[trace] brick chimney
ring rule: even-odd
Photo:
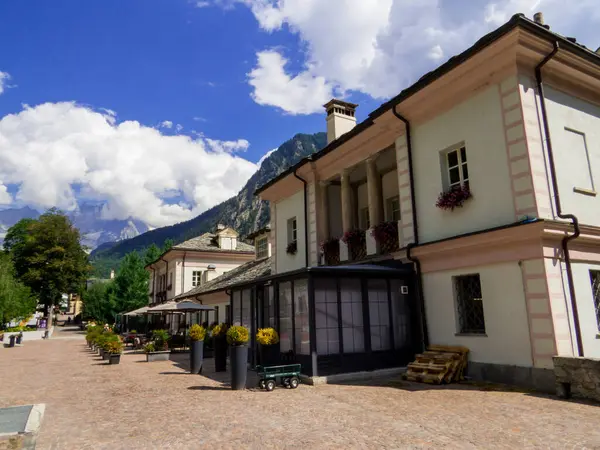
[[[323,106],[325,107],[327,114],[327,143],[330,143],[349,131],[356,125],[355,111],[358,105],[335,99],[333,99]]]

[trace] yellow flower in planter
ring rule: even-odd
[[[243,326],[233,326],[228,329],[227,334],[227,341],[230,345],[234,346],[238,346],[243,345],[247,343],[249,339],[249,332],[247,328]]]
[[[257,342],[262,345],[273,345],[279,343],[279,336],[277,332],[274,328],[265,328],[259,329],[256,335]]]
[[[189,331],[189,335],[192,341],[204,341],[206,334],[206,329],[202,326],[198,324],[195,324],[190,327]]]

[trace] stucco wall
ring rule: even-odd
[[[421,243],[514,222],[515,216],[510,180],[500,97],[498,86],[492,86],[459,105],[427,122],[414,127],[413,153],[416,197]],[[473,198],[467,201],[464,207],[449,211],[440,210],[435,205],[439,193],[443,191],[442,152],[460,144],[465,143],[466,148],[470,182]]]
[[[572,263],[572,269],[575,286],[575,293],[577,301],[577,306],[583,343],[585,357],[596,358],[600,358],[600,338],[597,337],[600,333],[596,318],[592,293],[592,289],[589,270],[595,270],[600,271],[600,264],[578,263]],[[572,315],[572,310],[569,314]]]
[[[600,226],[600,197],[574,192],[573,188],[583,188],[597,191],[600,187],[600,108],[577,98],[548,87],[545,90],[547,109],[558,179],[559,190],[563,211],[577,215],[581,224],[586,224]],[[585,151],[586,145],[589,158],[589,166]],[[589,170],[591,166],[591,181]]]
[[[303,190],[302,190],[289,197],[276,203],[276,224],[277,230],[276,241],[276,259],[277,273],[282,273],[301,268],[305,266],[305,250],[306,246],[305,237],[304,208]],[[287,253],[288,239],[287,234],[287,220],[296,217],[297,223],[297,251],[295,255],[291,255]]]
[[[475,267],[458,270],[427,273],[423,275],[423,284],[429,336],[431,344],[460,345],[470,348],[469,360],[477,362],[532,367],[532,360],[529,330],[521,270],[517,262]],[[456,336],[458,327],[452,276],[465,275],[479,273],[481,282],[486,336]]]

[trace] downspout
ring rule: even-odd
[[[423,350],[426,350],[429,345],[429,340],[424,298],[421,264],[419,259],[412,255],[412,249],[418,246],[419,241],[418,228],[418,220],[416,208],[415,187],[414,179],[412,147],[411,130],[410,122],[396,110],[397,105],[393,106],[392,111],[395,116],[405,124],[409,173],[411,201],[413,228],[414,242],[409,244],[406,249],[407,259],[415,265],[417,278],[416,279],[418,300],[420,309],[422,331],[423,343]]]
[[[580,325],[576,299],[575,287],[572,270],[568,243],[581,235],[578,218],[572,214],[563,214],[561,205],[551,137],[547,111],[546,106],[542,76],[542,69],[558,52],[560,47],[558,41],[555,41],[553,51],[548,55],[536,66],[535,70],[538,92],[540,99],[541,112],[547,150],[557,217],[564,219],[571,220],[574,229],[574,233],[563,238],[561,244],[565,262],[571,305],[573,313],[574,330],[578,349],[578,356],[583,358],[584,354]]]
[[[161,255],[160,260],[166,263],[165,284],[164,282],[165,296],[164,300],[166,303],[168,288],[167,290],[168,284],[168,269],[169,263]],[[163,303],[162,300],[161,303]]]
[[[182,273],[181,290],[182,295],[185,291],[185,265],[186,257],[186,253],[185,250],[183,256],[182,269]]]
[[[156,270],[153,266],[152,268],[153,273],[152,275],[153,279],[152,280],[153,287],[152,288],[152,298],[151,303],[153,304],[155,303],[156,295]]]
[[[295,169],[293,173],[294,177],[301,181],[304,186],[304,223],[305,245],[305,267],[309,267],[309,251],[308,244],[309,246],[308,237],[309,235],[308,230],[308,200],[307,195],[308,185],[306,180],[300,177],[297,173],[297,169]]]

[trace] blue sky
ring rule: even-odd
[[[600,10],[596,0],[580,0],[565,9],[561,0],[193,0],[0,0],[0,208],[28,205],[41,210],[53,206],[72,211],[84,200],[105,203],[104,218],[137,218],[153,226],[163,226],[191,218],[235,194],[256,169],[260,157],[297,133],[324,131],[325,119],[321,105],[334,96],[361,104],[357,113],[359,121],[380,104],[520,11],[530,16],[541,9],[554,30],[573,36],[594,49],[599,45]]]

